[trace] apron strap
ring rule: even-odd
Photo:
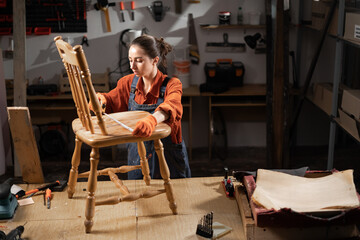
[[[159,96],[157,103],[157,104],[161,104],[164,100],[165,90],[166,92],[166,87],[170,79],[169,77],[166,77],[161,86]]]
[[[138,76],[134,75],[134,77],[132,81],[130,93],[130,98],[133,99],[135,98],[135,94],[136,88],[139,78]]]

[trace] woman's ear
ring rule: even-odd
[[[153,64],[157,65],[159,61],[159,57],[157,55],[153,60]]]

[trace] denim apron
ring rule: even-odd
[[[161,139],[163,145],[165,158],[170,171],[170,178],[184,178],[191,177],[191,174],[189,165],[187,152],[184,140],[181,143],[177,144],[172,143],[171,138],[171,134],[168,137]],[[128,108],[129,111],[146,111],[152,114],[156,108],[164,101],[164,96],[167,84],[170,79],[167,77],[164,81],[160,89],[160,92],[158,100],[156,104],[137,104],[135,101],[135,92],[137,84],[139,77],[135,76],[132,81],[130,94]],[[155,151],[153,141],[143,141],[146,149],[146,156],[148,160],[150,171],[150,175],[152,179],[157,179],[161,178],[159,167],[158,157]],[[127,143],[128,157],[128,165],[140,165],[140,158],[138,152],[137,143]],[[141,170],[137,169],[128,173],[128,179],[142,179],[143,177]]]

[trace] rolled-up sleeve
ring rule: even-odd
[[[127,111],[128,109],[128,103],[130,88],[132,77],[133,76],[126,76],[117,81],[118,82],[116,88],[107,93],[103,93],[103,95],[106,99],[107,102],[105,112],[107,113],[120,112]]]

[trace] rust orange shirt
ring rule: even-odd
[[[183,112],[183,108],[181,103],[182,89],[182,84],[178,78],[171,78],[167,85],[164,97],[164,101],[154,110],[157,111],[161,110],[168,114],[169,118],[165,121],[171,128],[171,138],[173,143],[181,143],[182,139],[181,126],[181,120]],[[108,113],[128,111],[128,106],[131,87],[131,84],[135,74],[130,74],[118,80],[116,88],[107,93],[103,93],[107,102],[105,111]],[[139,104],[156,104],[158,99],[161,86],[167,75],[158,70],[155,80],[153,83],[149,92],[145,95],[143,80],[140,78],[137,84],[135,94],[135,102]]]

